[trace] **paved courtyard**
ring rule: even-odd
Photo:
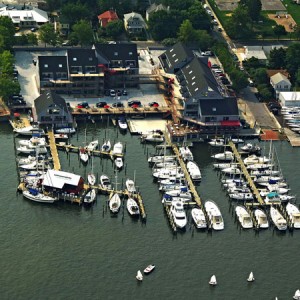
[[[280,0],[261,0],[262,6],[262,10],[277,11],[282,11],[287,9],[285,7]],[[239,0],[215,0],[215,2],[218,7],[221,11],[232,11],[237,8]]]

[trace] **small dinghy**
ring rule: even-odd
[[[89,173],[88,176],[88,183],[91,185],[95,185],[96,179],[96,178],[95,174],[91,173]]]
[[[89,158],[89,156],[86,149],[82,147],[79,151],[80,151],[79,155],[82,162],[87,163],[87,162]]]
[[[155,269],[155,265],[149,265],[144,269],[143,273],[144,271],[144,274],[149,274]]]
[[[121,169],[123,166],[123,161],[121,157],[117,157],[114,161],[115,165],[117,169]]]
[[[300,300],[300,290],[298,289],[295,293],[293,297],[293,299],[298,300]]]
[[[138,270],[137,273],[136,278],[138,281],[142,281],[143,280],[143,276],[140,270]]]
[[[250,273],[247,279],[248,282],[254,282],[255,280],[253,273],[254,272],[250,272]]]
[[[209,284],[214,286],[218,284],[217,283],[216,276],[214,275],[212,275],[211,280],[210,278]]]

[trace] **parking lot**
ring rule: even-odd
[[[116,96],[112,97],[111,96],[95,97],[78,97],[78,95],[71,96],[67,95],[62,95],[65,100],[70,103],[71,107],[76,107],[80,102],[87,101],[90,107],[95,107],[97,102],[105,102],[110,106],[114,103],[119,102],[123,103],[124,107],[128,107],[128,101],[139,100],[142,106],[147,106],[151,102],[157,102],[161,106],[166,106],[166,105],[163,95],[159,92],[155,83],[153,84],[141,84],[139,88],[125,88],[127,92],[127,95]],[[16,51],[15,57],[16,61],[16,67],[19,73],[19,77],[18,77],[21,87],[21,93],[23,96],[25,101],[29,104],[33,105],[35,99],[40,95],[38,89],[37,81],[38,69],[33,63],[33,60],[37,60],[39,55],[66,55],[66,51],[64,50],[49,52],[51,51],[36,52]],[[151,51],[151,54],[146,50],[139,50],[139,60],[140,74],[152,74],[153,70],[158,67],[158,55],[163,51]],[[150,61],[151,57],[154,60],[152,65]]]

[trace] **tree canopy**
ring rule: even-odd
[[[49,23],[42,25],[39,30],[39,37],[40,41],[46,44],[49,44],[54,46],[57,45],[58,40],[58,36],[57,33],[56,33],[53,25]]]
[[[262,7],[262,5],[261,0],[240,0],[239,5],[245,6],[247,10],[250,18],[251,18],[252,21],[257,21],[259,20]]]
[[[110,22],[106,25],[105,30],[106,35],[109,37],[116,38],[121,35],[124,30],[124,24],[122,20],[116,20],[111,22]]]
[[[270,51],[269,60],[269,68],[274,69],[284,69],[286,65],[286,51],[284,48],[280,47],[281,48],[274,48],[274,49]]]
[[[83,19],[87,20],[91,18],[92,13],[88,8],[86,4],[83,4],[79,1],[78,1],[74,3],[73,2],[69,2],[64,5],[63,6],[61,10],[62,15],[71,26],[77,22],[79,20]]]
[[[72,34],[77,37],[78,42],[81,46],[85,46],[90,45],[93,43],[94,39],[93,35],[93,31],[89,23],[90,22],[88,22],[84,20],[80,20],[80,21],[75,24],[74,24],[72,28],[73,32]]]

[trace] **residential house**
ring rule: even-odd
[[[105,28],[109,22],[117,20],[119,20],[118,16],[116,12],[112,10],[109,10],[99,15],[98,16],[99,23],[102,28]]]
[[[145,30],[146,26],[145,22],[143,18],[140,14],[133,12],[132,13],[124,14],[124,25],[125,29],[129,34],[133,34],[142,32]]]
[[[46,90],[39,97],[34,100],[33,115],[34,121],[42,125],[54,125],[59,126],[72,124],[72,116],[66,104],[66,102],[61,96],[50,90]]]
[[[289,79],[284,75],[281,73],[279,72],[270,77],[270,83],[272,86],[275,92],[276,98],[277,99],[279,95],[279,92],[286,91],[290,91],[291,89],[291,83]]]
[[[136,87],[138,84],[139,64],[138,60],[137,45],[133,43],[114,43],[110,44],[96,44],[95,48],[99,66],[105,74],[105,89],[118,88],[132,87]]]
[[[150,17],[153,13],[163,10],[168,11],[169,9],[169,7],[165,7],[163,4],[159,4],[153,3],[146,11],[146,19],[148,22]]]
[[[3,6],[5,7],[0,8],[0,16],[6,16],[10,18],[15,26],[17,27],[24,28],[35,28],[49,22],[48,13],[35,7],[30,8],[26,7],[24,8],[26,9],[10,9],[9,10],[7,6]]]
[[[159,58],[163,69],[168,77],[173,74],[177,84],[180,86],[180,91],[183,102],[184,109],[181,116],[182,120],[193,123],[204,133],[223,132],[234,133],[240,130],[239,113],[236,98],[232,96],[224,85],[217,80],[217,76],[213,74],[207,57],[199,55],[199,51],[192,51],[182,44],[176,44],[162,54]]]

